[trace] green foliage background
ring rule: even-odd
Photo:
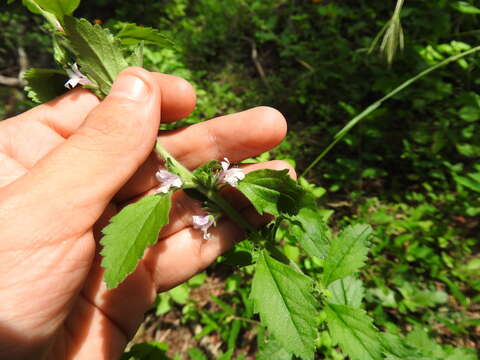
[[[480,69],[478,56],[472,56],[435,72],[394,97],[349,134],[307,177],[310,185],[331,225],[339,228],[348,224],[369,223],[374,229],[373,249],[362,277],[365,283],[366,309],[374,318],[377,325],[394,333],[408,334],[411,343],[431,350],[431,359],[467,359],[480,349],[480,291],[479,225],[480,205]],[[286,142],[260,159],[282,158],[295,163],[300,172],[321,152],[348,120],[406,80],[427,67],[478,44],[480,39],[479,14],[460,12],[458,6],[475,5],[475,1],[406,1],[401,18],[406,40],[404,52],[399,53],[391,67],[378,53],[367,54],[371,43],[393,12],[395,1],[312,0],[206,0],[118,1],[82,2],[76,14],[92,20],[98,19],[115,31],[127,21],[158,28],[174,41],[175,47],[146,46],[145,65],[151,69],[185,77],[197,88],[198,106],[194,113],[178,127],[258,105],[269,105],[281,110],[288,120],[290,129]],[[193,359],[252,356],[268,359],[288,357],[272,343],[263,346],[264,330],[257,323],[247,320],[254,313],[245,287],[252,281],[248,266],[233,275],[227,264],[214,266],[196,280],[159,296],[156,307],[147,319],[145,327],[164,333],[169,314],[180,319],[173,331],[187,338],[188,356]],[[42,27],[42,18],[29,15],[18,3],[8,4],[0,4],[0,75],[16,76],[19,68],[16,53],[20,45],[24,48],[33,67],[52,67],[50,39]],[[20,89],[0,85],[0,118],[6,118],[33,106]],[[306,259],[287,234],[282,240],[285,251],[300,267],[320,273],[321,265]],[[324,359],[343,359],[325,331],[318,340]],[[185,353],[185,349],[172,340],[168,352],[163,346],[152,349],[163,354]],[[205,294],[204,289],[213,284],[221,290]],[[143,339],[152,340],[151,330],[144,332]],[[213,339],[218,343],[217,347],[206,344]],[[180,329],[194,329],[188,336]]]

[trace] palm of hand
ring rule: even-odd
[[[159,165],[158,159],[150,153],[155,140],[159,117],[164,121],[173,121],[183,117],[192,110],[195,100],[193,90],[182,80],[170,76],[148,73],[139,69],[129,69],[130,74],[143,78],[153,93],[150,100],[132,110],[129,101],[108,98],[100,106],[94,95],[80,89],[0,124],[0,283],[2,308],[0,314],[0,358],[39,358],[38,354],[47,354],[47,358],[92,358],[117,358],[143,319],[143,314],[151,305],[157,292],[176,286],[207,266],[220,254],[242,237],[242,232],[229,220],[222,220],[212,232],[212,238],[204,242],[201,232],[191,228],[191,216],[201,213],[200,205],[179,192],[175,194],[169,225],[163,229],[158,243],[149,250],[135,272],[118,288],[108,291],[102,281],[103,273],[98,255],[99,231],[118,208],[157,187],[154,174]],[[258,154],[276,145],[284,136],[285,124],[281,114],[269,108],[257,108],[248,111],[219,118],[178,131],[161,134],[163,145],[187,167],[194,168],[213,158],[221,159],[225,156],[235,161]],[[244,208],[244,213],[253,222],[263,222],[250,208]],[[230,194],[231,200],[241,208],[246,206],[238,195]],[[283,163],[271,162],[261,166],[274,168],[285,167]],[[132,116],[138,117],[142,123],[132,121]],[[126,118],[119,125],[117,118]]]

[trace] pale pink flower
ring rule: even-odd
[[[71,67],[72,68],[66,70],[69,77],[69,80],[65,83],[65,87],[69,88],[67,89],[72,89],[78,85],[78,84],[83,85],[93,84],[86,76],[82,74],[78,68],[78,66],[75,62]]]
[[[196,229],[200,229],[203,233],[203,236],[204,240],[209,240],[211,236],[211,235],[208,231],[209,228],[214,224],[215,220],[215,218],[211,215],[203,215],[197,216],[193,215],[192,218],[193,227]]]
[[[228,168],[230,167],[230,163],[228,159],[224,157],[224,161],[221,162],[222,171],[220,173],[219,178],[220,182],[227,183],[233,187],[237,186],[239,181],[244,179],[245,175],[242,169],[236,168]]]
[[[158,170],[155,175],[157,180],[160,182],[160,186],[156,189],[156,193],[158,194],[160,193],[164,193],[162,194],[168,193],[172,187],[176,188],[180,188],[183,184],[182,179],[178,176],[166,170]]]

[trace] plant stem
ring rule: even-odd
[[[235,221],[242,229],[248,233],[255,230],[251,224],[247,222],[243,216],[222,197],[217,189],[210,189],[194,181],[194,175],[171,155],[161,144],[159,140],[157,140],[155,148],[156,152],[165,160],[167,167],[181,177],[186,187],[190,188],[194,188],[199,191],[209,199],[221,208],[224,213],[231,219]]]
[[[219,206],[227,215],[227,216],[233,220],[247,233],[251,233],[255,230],[251,224],[246,221],[244,217],[223,198],[218,191],[207,191],[205,194],[200,188],[196,188],[200,191]]]
[[[317,156],[303,172],[301,176],[305,176],[312,168],[316,166],[319,161],[324,158],[327,153],[356,125],[362,120],[379,108],[385,101],[391,98],[418,80],[434,71],[451,63],[476,52],[480,50],[480,45],[460,54],[452,56],[435,65],[430,67],[411,78],[406,81],[385,96],[368,107],[358,115],[353,118],[348,124],[335,135],[335,139]]]
[[[180,163],[161,145],[160,140],[157,140],[155,147],[156,152],[164,159],[167,167],[175,172],[182,180],[188,187],[193,187],[194,182],[193,179],[194,178],[192,173]]]

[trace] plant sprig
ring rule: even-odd
[[[373,320],[359,307],[363,294],[361,281],[354,277],[365,263],[371,229],[366,225],[349,226],[338,236],[331,238],[324,220],[308,192],[288,175],[287,171],[257,170],[246,175],[239,169],[230,167],[229,161],[213,161],[191,172],[167,152],[158,140],[155,150],[164,161],[167,169],[158,174],[158,178],[163,182],[156,193],[123,208],[103,230],[104,236],[101,240],[105,283],[110,288],[115,288],[133,272],[148,247],[156,244],[161,229],[168,224],[173,192],[184,191],[200,202],[210,214],[192,220],[192,226],[202,231],[205,241],[209,241],[208,228],[214,225],[217,216],[226,216],[243,228],[248,235],[246,242],[251,245],[241,247],[255,260],[253,284],[250,296],[263,324],[267,327],[270,337],[283,348],[283,352],[305,359],[314,359],[319,326],[327,326],[333,339],[353,360],[376,359],[387,355],[395,359],[394,350],[402,340],[392,336],[386,337],[373,326]],[[118,74],[128,66],[141,64],[143,43],[161,42],[162,37],[156,32],[130,24],[116,35],[98,25],[92,25],[89,21],[71,16],[80,0],[24,0],[29,9],[44,16],[52,26],[55,60],[62,70],[37,69],[28,71],[29,95],[38,101],[46,101],[57,94],[44,85],[45,76],[53,76],[63,86],[65,70],[71,76],[69,84],[79,84],[93,91],[101,98],[107,95]],[[324,272],[321,278],[304,274],[280,249],[277,242],[280,225],[289,228],[289,235],[303,248],[305,255],[323,259]],[[268,213],[277,217],[264,228],[256,229],[220,194],[223,186],[235,186],[260,214]],[[69,69],[76,61],[80,67],[78,71]],[[322,321],[321,310],[327,317]],[[138,44],[135,49],[128,48],[133,44]]]

